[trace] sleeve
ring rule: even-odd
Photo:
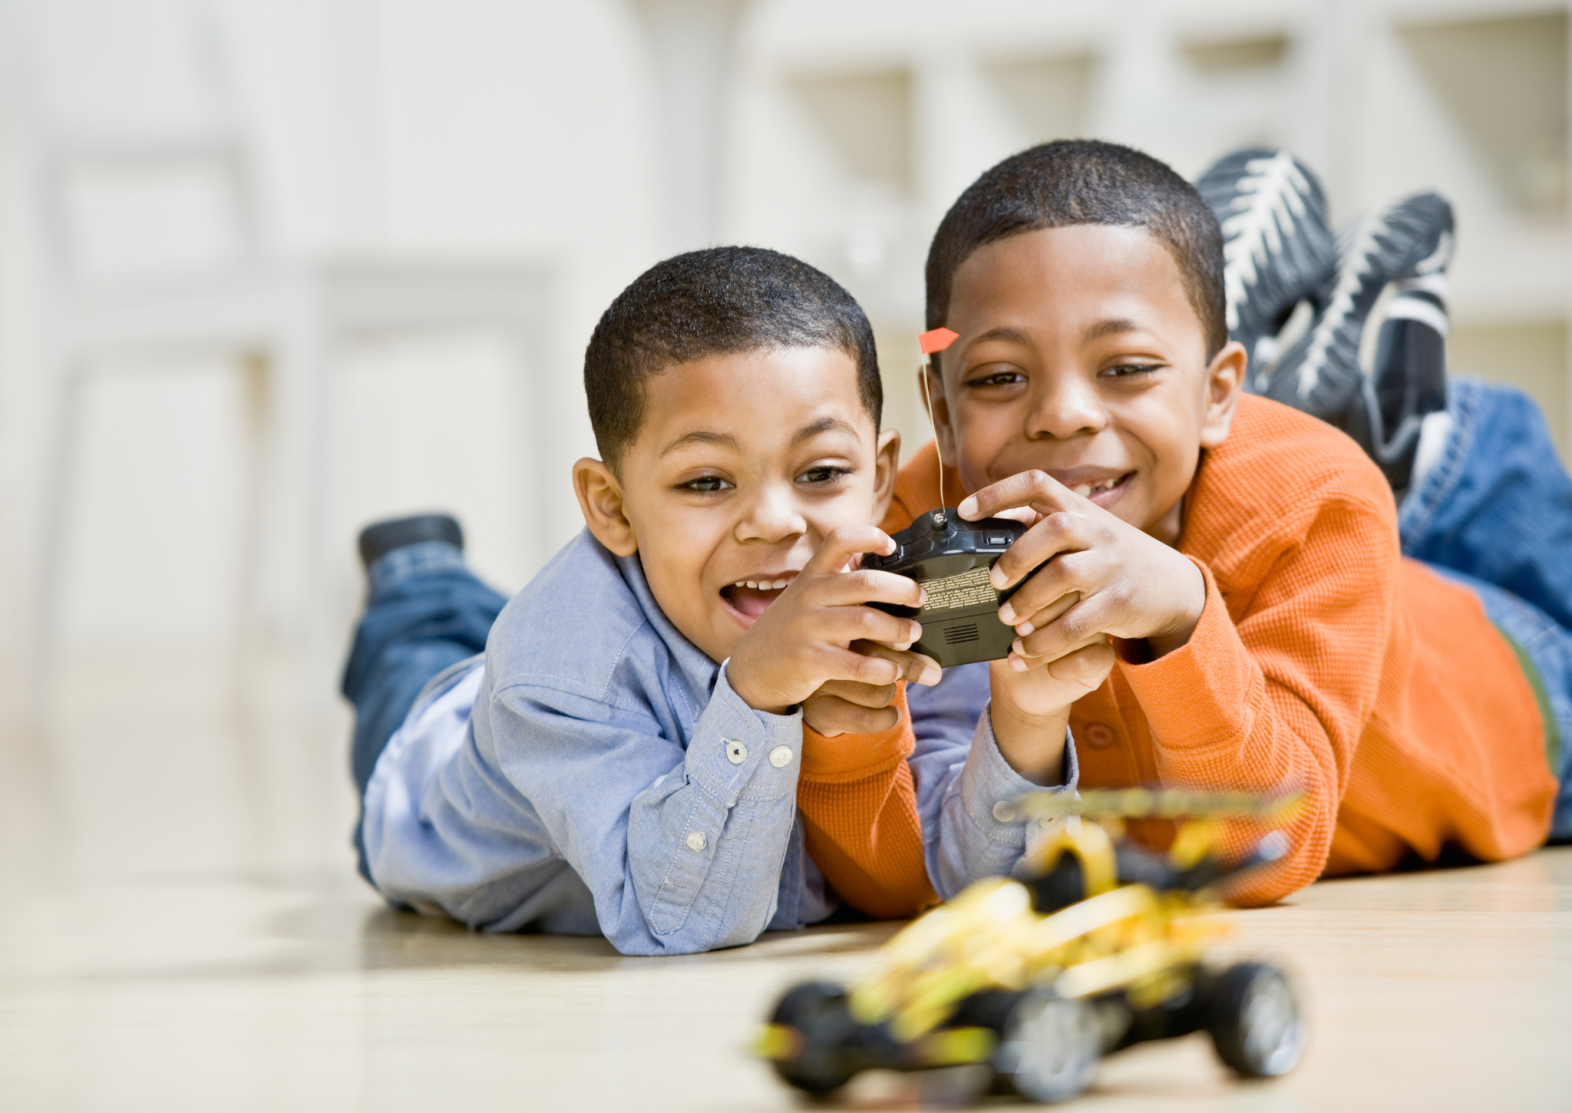
[[[1015,817],[1013,801],[1024,793],[1042,791],[1042,787],[1023,778],[1010,767],[999,752],[991,727],[988,665],[981,663],[951,668],[935,689],[921,690],[911,701],[915,744],[911,764],[916,790],[918,811],[925,837],[925,859],[929,875],[940,898],[949,900],[978,878],[1010,875],[1026,848],[1026,829]],[[1079,774],[1074,742],[1067,731],[1064,791],[1075,792]]]
[[[1357,744],[1376,703],[1394,619],[1399,546],[1396,530],[1374,505],[1323,502],[1298,544],[1278,555],[1237,624],[1231,617],[1210,569],[1196,560],[1205,580],[1207,602],[1188,644],[1148,664],[1118,664],[1149,721],[1163,782],[1213,788],[1304,791],[1307,806],[1286,831],[1292,848],[1285,858],[1248,876],[1229,895],[1240,904],[1271,903],[1311,883],[1324,869]],[[1230,828],[1226,850],[1241,855],[1258,833],[1242,824]]]
[[[914,740],[904,683],[900,684],[895,704],[901,720],[886,732],[825,737],[805,724],[798,800],[809,854],[842,899],[859,910],[880,919],[906,918],[917,914],[937,900],[924,864],[922,830],[917,811],[913,778],[907,759],[913,751]]]
[[[547,865],[565,863],[584,885],[600,932],[623,954],[652,955],[691,953],[751,942],[775,920],[783,891],[792,902],[804,883],[795,805],[802,736],[800,714],[772,715],[750,709],[731,689],[723,668],[684,749],[648,712],[532,684],[500,688],[478,702],[472,743],[459,747],[425,778],[419,794],[420,824],[404,823],[428,843],[394,855],[406,864],[423,854],[435,863],[423,878],[402,878],[398,888],[434,896],[445,912],[475,926],[504,931],[525,925]],[[388,888],[385,869],[376,879],[388,896],[404,897]],[[520,864],[531,855],[548,860],[525,871]]]

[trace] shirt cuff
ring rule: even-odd
[[[731,809],[740,801],[772,801],[794,795],[800,771],[803,730],[800,710],[785,716],[751,709],[730,687],[723,662],[710,701],[698,723],[685,755],[685,770],[690,780]]]
[[[1211,573],[1204,563],[1192,559],[1204,577],[1207,596],[1201,617],[1186,644],[1145,665],[1121,662],[1120,667],[1148,720],[1154,740],[1164,748],[1200,747],[1238,739],[1248,732],[1251,705],[1249,695],[1258,669],[1241,639]]]
[[[991,727],[991,701],[978,720],[973,742],[961,774],[960,793],[963,806],[975,825],[993,843],[1017,848],[1025,846],[1025,828],[1017,819],[1015,801],[1023,795],[1054,789],[1073,791],[1078,779],[1078,765],[1070,732],[1066,730],[1066,783],[1062,786],[1041,786],[1025,779],[1006,762],[999,750]]]

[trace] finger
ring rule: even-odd
[[[1033,572],[1063,553],[1081,551],[1091,548],[1095,537],[1101,537],[1101,529],[1079,514],[1057,511],[1046,515],[1013,543],[996,562],[990,574],[990,581],[997,590],[1002,590],[1031,576]],[[1042,606],[1050,600],[1042,599],[1033,601]],[[1031,611],[1017,609],[1016,613],[1023,614]]]
[[[1012,644],[1011,657],[1022,662],[1021,669],[1038,667],[1089,646],[1108,642],[1108,636],[1101,632],[1092,632],[1081,638],[1073,641],[1063,640],[1057,641],[1048,650],[1040,650],[1032,645],[1030,638],[1017,638]]]
[[[942,671],[937,661],[923,654],[870,642],[857,642],[850,646],[855,651],[882,657],[895,663],[903,668],[902,678],[908,682],[928,686],[936,685],[942,678]]]
[[[839,646],[848,646],[859,641],[881,643],[887,647],[913,643],[922,637],[922,625],[912,619],[896,616],[871,607],[857,606],[826,607],[815,616],[815,639]],[[903,666],[892,680],[905,671]]]
[[[822,679],[821,685],[836,681],[845,681],[872,686],[892,685],[900,678],[902,670],[897,664],[885,659],[854,652],[831,645],[821,647],[816,667]]]
[[[1111,645],[1105,640],[1077,650],[1053,661],[1045,666],[1049,674],[1061,682],[1079,685],[1088,692],[1100,686],[1110,673],[1116,660],[1116,653]]]
[[[896,684],[882,685],[869,685],[839,680],[825,682],[818,690],[818,694],[837,698],[864,708],[876,709],[888,706],[892,703],[899,689]]]
[[[886,533],[874,526],[854,526],[842,525],[830,531],[803,569],[804,573],[829,573],[842,571],[854,557],[869,552],[886,555],[895,551],[895,543]]]
[[[1077,591],[1071,591],[1016,624],[1017,635],[1023,638],[1050,624],[1078,602],[1082,595]],[[1012,597],[1011,604],[1016,601]]]
[[[815,600],[823,605],[848,606],[876,602],[918,608],[926,599],[924,589],[913,578],[892,572],[872,570],[858,570],[823,578],[815,583]]]
[[[893,707],[871,708],[861,706],[832,695],[822,694],[823,689],[804,703],[804,722],[820,734],[831,737],[845,733],[864,734],[888,731],[900,721],[899,711]]]
[[[956,509],[962,518],[972,520],[996,515],[1000,511],[1016,508],[1028,508],[1044,514],[1060,510],[1073,510],[1081,507],[1085,502],[1044,472],[1036,469],[1018,473],[988,486],[963,500]]]

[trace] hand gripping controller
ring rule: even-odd
[[[865,554],[860,567],[903,574],[922,584],[928,596],[922,609],[872,602],[875,608],[903,617],[914,618],[923,626],[923,636],[912,648],[936,660],[941,667],[1006,658],[1017,633],[998,618],[997,610],[1015,590],[995,591],[989,580],[989,570],[1010,545],[1027,530],[1024,524],[994,517],[967,523],[950,508],[921,514],[908,528],[892,535],[898,548],[888,556]]]

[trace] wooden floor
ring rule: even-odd
[[[764,1110],[794,1108],[794,1099],[743,1048],[780,988],[805,977],[852,978],[868,968],[890,925],[816,929],[727,952],[677,959],[623,959],[599,940],[477,936],[447,924],[385,910],[350,879],[336,873],[288,881],[236,876],[116,882],[14,894],[0,905],[0,1110],[376,1110]],[[1281,907],[1233,915],[1240,930],[1230,949],[1274,956],[1293,970],[1308,1004],[1312,1042],[1300,1069],[1282,1082],[1243,1085],[1224,1076],[1203,1036],[1125,1053],[1102,1065],[1091,1093],[1070,1108],[1103,1110],[1572,1110],[1572,850],[1550,850],[1506,865],[1319,884]]]
[[[804,977],[854,978],[869,968],[891,925],[809,930],[727,952],[677,959],[623,959],[598,939],[474,936],[453,925],[386,911],[354,875],[345,842],[354,807],[344,762],[347,715],[315,732],[230,707],[202,659],[116,661],[65,679],[51,735],[42,741],[0,728],[0,1113],[170,1113],[224,1111],[749,1111],[799,1107],[744,1046],[779,992]],[[1296,974],[1311,1022],[1311,1043],[1300,1069],[1280,1083],[1241,1085],[1223,1074],[1203,1036],[1123,1053],[1101,1066],[1091,1093],[1072,1110],[1572,1111],[1572,848],[1497,866],[1318,884],[1277,908],[1238,914],[1233,951],[1273,956]]]

